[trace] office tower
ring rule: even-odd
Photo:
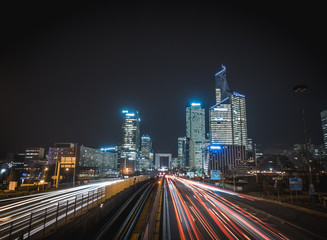
[[[177,159],[177,164],[176,168],[180,169],[184,169],[186,166],[186,137],[179,137],[178,140],[178,149],[177,154],[178,152]]]
[[[139,165],[140,169],[148,169],[152,167],[152,160],[149,158],[151,157],[150,154],[152,150],[152,142],[150,137],[148,136],[142,136],[141,139],[141,144],[140,159],[140,163]]]
[[[209,109],[209,135],[211,144],[239,145],[247,147],[247,129],[246,106],[245,96],[241,94],[234,91],[232,93],[229,89],[226,79],[226,69],[223,65],[222,70],[215,74],[216,80],[216,104]]]
[[[149,156],[152,149],[152,142],[150,137],[148,136],[142,136],[141,139],[141,149],[140,156],[145,158],[149,159]]]
[[[226,98],[226,99],[217,104],[213,106],[209,109],[209,129],[210,143],[213,144],[223,144],[232,145],[233,143],[233,126],[231,106],[229,99],[230,98]]]
[[[190,170],[195,170],[195,171],[203,169],[203,152],[205,144],[205,110],[202,108],[200,103],[192,103],[191,106],[186,108],[186,137],[189,138],[189,164]]]
[[[137,167],[137,162],[139,157],[140,133],[140,120],[139,116],[138,111],[133,111],[123,110],[123,123],[122,127],[123,133],[123,139],[120,150],[120,170],[122,174],[127,175],[131,175],[136,171]]]
[[[321,112],[321,120],[322,126],[323,136],[323,140],[325,151],[326,153],[327,151],[327,110],[325,110]]]
[[[248,147],[247,146],[247,126],[246,107],[245,96],[234,91],[231,96],[231,104],[232,102],[231,109],[231,113],[233,121],[233,138],[234,142],[233,145],[239,145]]]
[[[184,144],[185,138],[183,137],[179,137],[178,140],[178,156],[179,158],[183,158],[184,152]]]

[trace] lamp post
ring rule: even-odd
[[[57,162],[57,170],[56,183],[56,187],[58,190],[59,185],[60,171],[61,166],[61,162]]]
[[[305,145],[305,158],[308,165],[309,175],[309,183],[311,186],[312,182],[312,173],[311,166],[308,153],[307,138],[306,128],[305,125],[304,108],[302,108],[302,113],[303,129]],[[302,93],[306,91],[307,89],[307,85],[297,85],[293,88],[293,92],[298,93]]]

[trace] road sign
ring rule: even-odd
[[[194,172],[187,172],[187,174],[190,178],[194,178]]]
[[[290,186],[290,190],[295,191],[302,191],[302,178],[290,178],[289,180]]]
[[[219,170],[211,170],[211,180],[220,180],[221,178],[221,171]]]
[[[76,157],[61,157],[61,168],[75,168]]]

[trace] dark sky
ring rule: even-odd
[[[15,3],[1,6],[0,99],[1,103],[0,151],[23,151],[25,147],[38,146],[50,147],[56,142],[78,142],[90,147],[98,147],[118,144],[121,140],[121,112],[122,108],[137,109],[141,116],[141,133],[151,135],[155,152],[177,152],[177,138],[185,135],[185,107],[193,100],[200,100],[206,109],[215,103],[214,74],[221,69],[221,63],[227,67],[227,80],[230,88],[246,95],[248,123],[248,135],[256,144],[290,144],[303,142],[301,107],[305,109],[308,135],[315,144],[322,144],[320,112],[327,109],[326,90],[326,44],[325,29],[326,15],[323,6],[297,2],[292,6],[277,1],[265,2],[259,5],[248,1],[242,3],[218,1],[214,4],[201,1],[197,3],[168,3],[164,1],[121,3],[75,5],[59,4],[55,2],[51,5],[34,4],[30,2],[22,4]],[[297,84],[308,84],[308,91],[301,95],[292,93],[292,88]]]

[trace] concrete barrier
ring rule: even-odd
[[[105,196],[104,201],[108,199],[122,191],[137,183],[150,179],[150,178],[154,176],[146,175],[144,176],[137,176],[126,179],[123,181],[117,183],[111,184],[113,185],[106,186],[105,191]]]

